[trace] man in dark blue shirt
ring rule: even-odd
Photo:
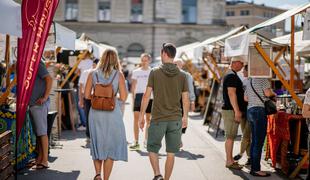
[[[49,96],[52,86],[52,78],[49,74],[42,60],[40,62],[32,93],[32,95],[30,99],[29,106],[31,116],[32,124],[34,128],[37,138],[37,146],[38,156],[36,159],[36,169],[41,169],[48,168],[48,147],[47,124],[47,119],[49,104]]]

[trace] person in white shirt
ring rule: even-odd
[[[80,76],[79,81],[79,107],[83,108],[85,113],[86,119],[86,135],[89,140],[90,137],[88,123],[88,116],[91,105],[91,104],[90,100],[86,99],[85,98],[84,94],[86,82],[87,82],[88,75],[95,69],[99,60],[97,59],[93,61],[93,63],[92,68],[84,71]]]
[[[81,74],[86,70],[92,69],[93,63],[93,61],[91,57],[92,57],[91,53],[88,51],[87,51],[84,56],[82,60],[80,62],[78,66],[78,73]]]
[[[88,50],[84,52],[83,53],[84,56],[81,58],[83,58],[80,62],[78,66],[77,73],[79,76],[80,74],[79,82],[82,74],[86,71],[90,69],[92,69],[93,64],[93,60],[91,59],[92,57],[92,55]],[[80,122],[81,122],[79,126],[78,130],[88,130],[86,129],[87,123],[87,118],[84,109],[79,106],[78,104],[78,110],[80,117]],[[77,93],[76,100],[78,102],[80,101],[79,97],[80,91],[79,93],[79,89],[77,89]]]
[[[141,106],[142,98],[147,86],[148,78],[151,71],[151,69],[149,65],[150,63],[151,57],[148,53],[143,53],[141,56],[141,67],[133,71],[132,76],[132,87],[131,89],[133,97],[134,109],[133,107],[134,115],[134,140],[133,144],[128,147],[132,150],[138,150],[140,149],[139,140],[139,125],[138,127],[139,114]],[[146,123],[147,123],[145,131],[145,137],[144,146],[146,145],[147,139],[148,128],[150,124],[152,104],[152,100],[150,100],[146,112]]]

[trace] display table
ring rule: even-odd
[[[23,128],[21,130],[20,136],[18,140],[17,157],[17,169],[21,169],[25,167],[29,160],[35,157],[36,155],[34,151],[35,151],[35,147],[36,137],[34,133],[33,132],[31,122],[29,116],[27,112],[26,118],[24,122]],[[16,112],[10,110],[4,109],[0,109],[0,133],[4,133],[7,129],[12,131],[12,137],[11,141],[12,145],[12,152],[15,152],[16,129]],[[12,157],[15,165],[15,155],[14,153]]]
[[[67,129],[67,128],[64,124],[62,120],[63,108],[64,104],[62,98],[62,94],[67,92],[68,96],[69,113],[70,119],[71,129],[75,132],[74,120],[73,115],[74,117],[73,102],[74,102],[72,98],[72,92],[75,90],[73,89],[57,89],[53,90],[57,93],[57,106],[58,112],[57,127],[58,137],[61,137],[61,128]]]
[[[293,152],[294,150],[294,154],[298,155],[299,153],[300,135],[300,131],[301,121],[305,119],[300,115],[296,115],[288,114],[287,113],[283,111],[279,111],[278,113],[274,115],[268,116],[268,126],[267,131],[268,145],[268,149],[266,152],[266,158],[270,157],[272,161],[272,166],[275,167],[277,162],[277,153],[280,147],[281,149],[280,162],[282,171],[286,174],[288,174],[289,169],[289,165],[287,160],[288,146],[290,142],[293,142],[294,147]],[[290,122],[292,122],[293,121],[297,121],[297,123],[296,130],[293,132],[296,134],[292,135],[290,133]],[[295,139],[291,140],[291,136],[295,137],[293,138]]]

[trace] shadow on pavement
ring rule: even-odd
[[[201,114],[199,113],[200,114],[194,113],[196,114],[189,115],[191,121],[192,120],[202,120],[203,118]]]
[[[86,140],[86,131],[75,131],[75,132],[72,130],[63,130],[61,134],[60,140],[63,141],[68,141],[72,140],[81,139],[85,138]]]
[[[80,171],[65,172],[61,172],[56,170],[47,169],[41,170],[35,170],[29,169],[18,173],[17,179],[20,180],[35,180],[33,179],[40,180],[56,180],[54,179],[61,180],[76,180],[78,177],[80,173]]]
[[[203,158],[205,158],[205,156],[200,154],[194,154],[188,151],[183,150],[179,150],[181,151],[175,154],[177,155],[174,156],[181,158],[186,158],[188,160],[195,160]]]
[[[235,175],[238,176],[244,180],[248,180],[251,179],[247,177],[243,171],[239,170],[228,169]]]
[[[49,163],[52,163],[56,161],[57,158],[58,160],[58,157],[53,157],[49,155],[48,160]]]
[[[148,156],[148,152],[147,151],[146,151],[137,150],[133,152],[137,152],[140,156]],[[159,157],[163,157],[167,155],[162,154],[158,154]]]
[[[206,130],[206,133],[210,134],[212,138],[213,137],[216,141],[223,142],[225,141],[225,136],[223,131],[218,132],[218,136],[216,138],[216,130],[211,129],[209,130],[210,131]]]

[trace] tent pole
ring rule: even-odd
[[[10,35],[6,35],[6,41],[5,56],[6,72],[6,89],[9,86],[10,82],[10,68],[9,66],[10,62],[9,64],[10,58]]]
[[[291,16],[291,49],[290,56],[291,54],[290,59],[291,59],[290,68],[290,85],[293,90],[294,90],[294,78],[295,70],[294,63],[295,65],[294,60],[295,53],[294,50],[295,32],[295,15]]]
[[[211,72],[213,75],[213,79],[214,79],[219,83],[220,83],[220,79],[218,77],[216,73],[211,67],[206,60],[208,58],[204,58],[203,61],[207,67]]]

